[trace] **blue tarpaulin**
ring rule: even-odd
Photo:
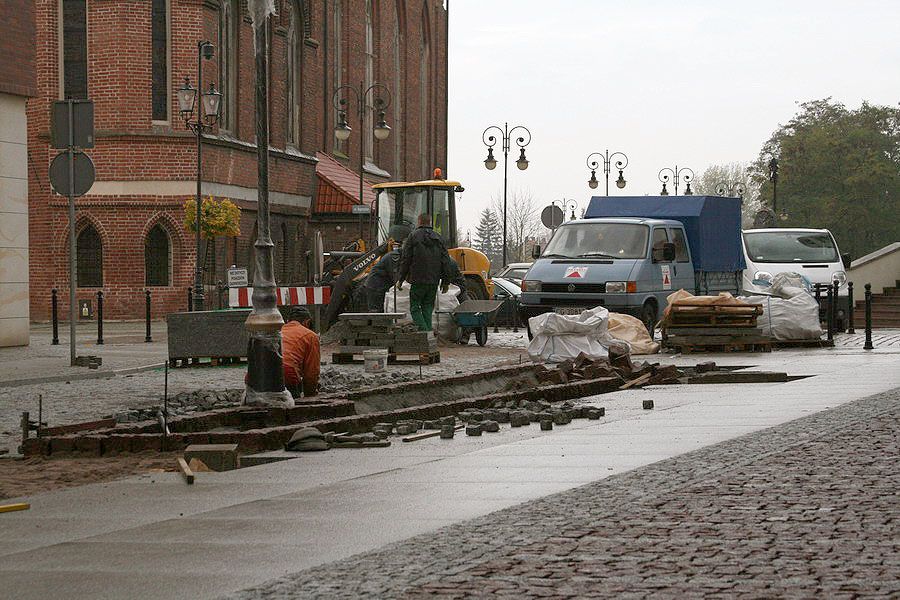
[[[742,250],[741,223],[741,199],[711,196],[663,196],[607,197],[594,196],[591,200],[585,213],[584,218],[619,217],[637,217],[678,220],[684,225],[692,254],[695,270],[709,272],[733,272],[743,270],[746,266]]]

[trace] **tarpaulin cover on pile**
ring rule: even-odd
[[[596,196],[591,199],[584,218],[621,217],[636,217],[677,220],[683,224],[691,250],[695,270],[707,272],[736,272],[746,268],[742,247],[741,226],[741,199],[711,196],[672,196],[604,197]]]

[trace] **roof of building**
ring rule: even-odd
[[[446,180],[442,180],[427,180],[415,182],[389,182],[376,184],[373,189],[379,189],[405,187],[422,187],[426,186],[435,187],[457,187],[461,185],[458,181]]]
[[[374,206],[375,195],[370,182],[364,180],[363,193],[364,202],[360,202],[359,195],[359,174],[351,170],[329,155],[321,152],[316,155],[318,159],[316,170],[318,185],[314,212],[321,213],[351,213],[353,205],[359,205],[364,203],[369,206]]]

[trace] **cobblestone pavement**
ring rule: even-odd
[[[900,472],[895,464],[900,453],[900,388],[833,409],[650,465],[576,489],[533,501],[351,558],[305,571],[235,595],[239,598],[325,598],[344,597],[401,598],[439,597],[460,598],[491,596],[501,598],[669,597],[750,598],[791,597],[900,597]]]

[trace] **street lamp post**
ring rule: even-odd
[[[594,152],[587,157],[586,163],[591,172],[591,176],[587,183],[591,189],[596,189],[599,183],[596,177],[596,170],[602,165],[605,176],[606,186],[606,196],[609,196],[609,176],[612,169],[612,162],[615,157],[619,157],[615,162],[615,167],[618,171],[618,177],[615,183],[619,189],[623,189],[626,185],[626,181],[623,176],[623,169],[627,167],[628,163],[628,156],[621,152],[615,152],[610,154],[608,148],[604,153]]]
[[[516,130],[521,130],[525,134],[515,138],[515,142],[520,149],[520,154],[516,164],[519,170],[527,170],[529,163],[525,154],[525,147],[531,142],[531,133],[525,126],[519,125],[509,128],[508,123],[504,123],[503,129],[496,125],[489,126],[483,131],[482,138],[488,149],[487,157],[484,162],[486,169],[492,170],[496,168],[497,162],[493,154],[493,148],[497,142],[497,138],[494,134],[487,135],[489,131],[496,130],[501,137],[504,160],[503,201],[503,266],[507,266],[507,217],[508,155],[511,145],[511,137]]]
[[[201,260],[201,234],[202,212],[201,180],[202,158],[202,137],[204,132],[212,129],[218,119],[222,95],[217,91],[212,83],[207,91],[203,93],[202,72],[202,60],[211,60],[214,50],[212,43],[208,41],[200,41],[197,45],[197,71],[198,89],[192,87],[188,77],[185,77],[184,83],[177,93],[180,113],[186,127],[196,134],[197,147],[196,192],[196,252],[193,309],[199,311],[204,310],[204,296],[202,275],[203,267]],[[201,96],[201,105],[196,111],[196,118],[194,118],[198,90]]]
[[[683,180],[686,184],[684,195],[692,195],[690,183],[694,177],[694,172],[689,167],[682,167],[681,169],[676,165],[674,169],[668,168],[664,168],[659,171],[658,177],[663,185],[660,195],[665,196],[669,195],[667,188],[667,182],[673,181],[675,194],[677,197],[678,193],[679,181]]]
[[[715,191],[718,196],[726,196],[743,198],[747,188],[743,182],[722,181],[716,184]]]
[[[352,129],[347,121],[348,101],[346,97],[351,92],[355,95],[356,105],[356,110],[361,130],[365,121],[366,111],[371,109],[377,113],[377,121],[374,126],[374,137],[381,142],[389,137],[391,129],[386,123],[385,114],[391,103],[391,95],[389,89],[384,85],[376,82],[363,90],[363,82],[357,87],[350,85],[343,85],[336,89],[332,97],[333,104],[338,113],[338,123],[335,129],[335,135],[338,140],[345,141],[349,139]],[[365,145],[364,140],[360,140],[359,149],[359,198],[361,205],[363,202]],[[375,93],[382,90],[387,97],[387,101]],[[371,93],[373,105],[368,104],[367,99]]]

